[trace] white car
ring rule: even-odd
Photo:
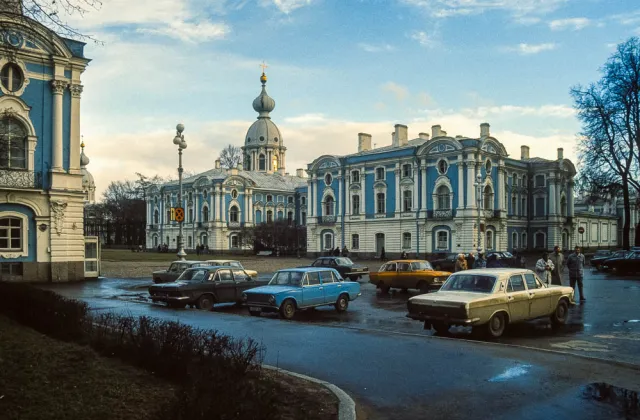
[[[503,268],[490,268],[460,271],[451,275],[437,292],[415,296],[409,299],[407,317],[424,322],[425,329],[434,328],[437,332],[444,333],[453,325],[472,326],[475,330],[485,329],[491,337],[497,338],[502,335],[507,325],[539,318],[549,317],[553,326],[565,325],[569,307],[575,305],[573,288],[561,286],[548,286],[542,283],[533,271],[525,269]]]
[[[208,260],[205,262],[213,266],[227,266],[242,269],[250,276],[255,280],[259,279],[258,278],[258,272],[254,270],[246,270],[243,266],[239,261],[235,260]]]

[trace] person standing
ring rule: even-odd
[[[385,260],[386,262],[386,254],[385,249],[386,248],[382,247],[380,256],[380,260],[384,262]]]
[[[555,285],[562,285],[562,271],[564,267],[564,256],[561,252],[559,246],[555,246],[552,254],[549,259],[553,262],[554,268],[551,273],[551,283]]]
[[[474,262],[473,267],[474,269],[481,268],[486,268],[487,266],[487,262],[484,258],[484,254],[479,252],[478,257]]]
[[[468,269],[467,261],[466,260],[464,254],[458,254],[458,256],[455,265],[454,272],[463,271]]]
[[[407,255],[406,251],[403,250],[400,257],[401,260],[405,260],[407,259]]]
[[[583,284],[583,274],[584,270],[585,260],[584,254],[582,254],[579,246],[575,246],[575,252],[570,255],[567,260],[566,264],[569,272],[570,285],[574,290],[574,294],[576,285],[577,284],[581,302],[586,301],[586,298],[584,297]]]
[[[553,262],[549,258],[548,252],[544,252],[541,259],[538,260],[536,264],[535,270],[543,282],[550,286],[551,283],[551,273],[554,268]]]

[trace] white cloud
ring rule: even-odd
[[[409,93],[408,89],[404,86],[398,84],[394,82],[388,82],[381,86],[381,88],[384,92],[388,92],[392,93],[397,101],[402,102],[408,97]]]
[[[417,95],[417,102],[422,106],[430,106],[434,104],[435,102],[431,96],[428,93],[424,92],[419,92]]]
[[[512,14],[516,19],[530,14],[537,15],[545,14],[556,10],[569,0],[399,0],[401,3],[420,8],[425,10],[434,17],[443,18],[454,16],[477,14],[493,11],[506,11]]]
[[[549,23],[549,27],[553,30],[560,30],[571,29],[577,31],[586,28],[594,23],[588,18],[581,17],[579,18],[573,18],[559,19],[553,20]]]
[[[280,12],[285,14],[289,14],[295,10],[312,4],[312,0],[262,0],[262,5],[272,5],[276,7]]]
[[[544,51],[548,51],[553,50],[557,48],[557,44],[553,43],[529,44],[525,43],[521,43],[514,47],[505,47],[504,50],[508,52],[516,52],[522,55],[528,55],[537,54]]]
[[[621,14],[617,14],[609,16],[609,19],[615,20],[618,23],[627,26],[640,24],[640,10],[636,11],[631,11],[627,13]]]
[[[526,106],[502,105],[500,106],[482,106],[475,108],[464,108],[462,111],[463,114],[473,118],[485,118],[493,116],[505,116],[509,115],[518,116],[533,116],[544,117],[567,118],[571,118],[575,116],[575,109],[566,105],[543,105],[538,107]]]
[[[410,38],[416,41],[421,45],[425,47],[431,47],[435,46],[436,43],[434,39],[424,31],[414,31],[410,36]]]
[[[183,21],[175,21],[166,26],[157,26],[153,28],[139,28],[136,32],[167,36],[178,39],[182,41],[191,43],[204,42],[219,39],[223,39],[232,30],[226,23],[214,23],[205,21],[196,23],[192,23]]]
[[[392,45],[386,44],[377,44],[359,43],[357,47],[367,52],[375,53],[382,52],[389,52],[395,50],[395,49]]]

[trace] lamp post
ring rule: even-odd
[[[479,172],[476,176],[476,182],[473,184],[476,188],[477,213],[478,211],[477,220],[477,249],[479,255],[482,251],[481,240],[482,242],[481,229],[481,223],[482,201],[482,177]]]
[[[188,147],[182,133],[185,127],[180,122],[176,127],[177,133],[173,140],[173,143],[178,146],[179,163],[178,170],[179,183],[178,202],[180,207],[183,207],[182,198],[183,191],[182,188],[182,176],[183,172],[182,161],[182,151]],[[187,254],[184,250],[183,231],[183,227],[184,217],[179,223],[179,231],[177,247],[178,251],[177,255],[180,260],[184,261]]]

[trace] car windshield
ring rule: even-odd
[[[611,253],[611,251],[603,250],[598,250],[600,251],[596,251],[595,256],[601,256],[610,255]]]
[[[505,252],[507,251],[503,252],[503,255],[507,258],[511,258],[514,256],[509,252]]]
[[[412,262],[411,265],[412,270],[416,271],[421,270],[433,270],[433,269],[429,262],[425,261],[422,261],[418,262]]]
[[[301,280],[303,276],[303,273],[298,271],[280,271],[276,272],[268,284],[271,285],[283,285],[300,286]]]
[[[342,258],[337,258],[336,261],[338,265],[353,265],[353,263],[351,259],[344,257],[340,257]]]
[[[493,289],[496,279],[495,277],[486,275],[468,274],[454,274],[445,283],[440,290],[443,291],[460,291],[484,293],[490,293]]]
[[[180,281],[196,281],[196,282],[204,280],[209,270],[203,269],[189,269],[184,271],[178,279]]]

